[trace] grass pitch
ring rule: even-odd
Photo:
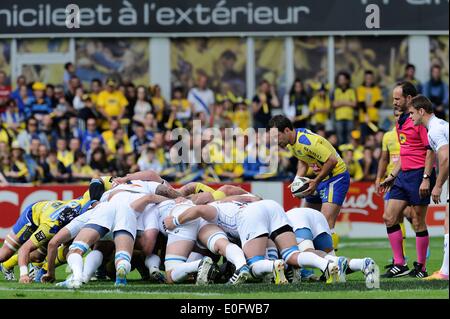
[[[1,275],[0,282],[0,299],[144,299],[288,299],[343,299],[347,298],[358,299],[403,299],[407,298],[428,299],[449,299],[449,282],[437,281],[427,281],[406,277],[394,279],[382,279],[380,283],[380,289],[372,290],[366,290],[363,273],[355,273],[347,276],[347,283],[342,284],[326,285],[322,283],[309,283],[305,282],[280,286],[266,284],[250,283],[239,286],[229,286],[221,284],[217,284],[206,286],[184,285],[170,285],[156,284],[140,281],[138,271],[133,271],[129,277],[129,284],[126,288],[115,289],[112,282],[92,282],[75,291],[56,287],[54,284],[39,284],[21,285],[16,282],[6,282]],[[388,263],[391,255],[388,241],[383,239],[341,239],[339,254],[352,258],[368,256],[374,258],[380,268],[380,272],[384,271],[383,266]],[[431,253],[428,262],[428,270],[430,274],[440,268],[442,260],[443,238],[431,238],[430,243],[430,249]],[[410,267],[415,257],[415,238],[407,239],[406,248]],[[57,280],[62,281],[66,276],[64,265],[57,270]],[[15,275],[18,279],[18,269]]]

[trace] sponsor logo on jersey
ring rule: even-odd
[[[46,239],[46,237],[43,231],[39,231],[39,232],[35,234],[35,237],[38,242],[40,242]]]
[[[401,144],[405,144],[407,140],[406,135],[402,133],[400,133],[399,136],[399,140]]]

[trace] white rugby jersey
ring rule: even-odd
[[[161,185],[160,183],[149,181],[133,180],[128,183],[120,184],[116,186],[110,190],[104,193],[103,194],[100,200],[101,202],[106,201],[109,199],[109,195],[114,192],[118,190],[122,190],[134,193],[149,194],[155,194],[158,186]]]
[[[430,146],[434,152],[438,152],[441,147],[449,144],[449,123],[446,121],[438,118],[433,114],[428,123],[428,128],[427,126],[428,134],[428,138]]]
[[[227,235],[232,238],[239,238],[238,228],[237,224],[238,214],[249,204],[235,201],[230,202],[215,202],[208,204],[216,208],[218,213],[216,221],[213,221],[221,228],[222,228]]]

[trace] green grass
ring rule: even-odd
[[[194,285],[160,285],[143,282],[139,280],[139,274],[135,271],[129,275],[129,284],[126,288],[115,289],[112,282],[92,282],[76,291],[62,289],[50,284],[41,284],[21,285],[16,282],[7,282],[0,278],[0,299],[17,299],[35,298],[56,299],[60,298],[89,299],[125,299],[130,298],[173,299],[238,299],[242,298],[255,299],[333,299],[337,298],[372,299],[402,299],[406,298],[429,299],[449,299],[449,287],[448,282],[436,281],[425,281],[408,277],[381,280],[380,289],[372,290],[366,290],[363,274],[359,273],[349,275],[345,284],[326,285],[322,283],[303,283],[280,286],[265,284],[250,283],[235,287],[220,284],[199,287]],[[373,257],[380,267],[381,272],[390,257],[390,248],[387,240],[371,239],[363,240],[343,239],[338,254],[353,258],[367,256]],[[443,238],[432,238],[430,243],[431,255],[427,265],[430,274],[439,268],[442,260],[442,248]],[[415,256],[415,239],[408,239],[406,244],[410,266]],[[57,276],[58,281],[65,279],[64,266],[58,269]]]

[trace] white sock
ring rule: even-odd
[[[351,270],[354,271],[363,271],[364,261],[364,259],[351,259],[348,265]]]
[[[251,270],[255,277],[261,277],[273,271],[274,261],[264,259],[266,260],[260,260],[251,265]]]
[[[98,250],[92,250],[86,257],[84,263],[84,265],[82,277],[84,283],[87,283],[101,264],[103,260],[103,253]]]
[[[128,274],[131,270],[131,256],[128,252],[124,251],[117,251],[115,255],[115,267],[116,271],[121,267],[125,269],[125,273]]]
[[[159,256],[154,254],[153,254],[150,256],[146,257],[145,262],[146,267],[150,270],[150,272],[154,271],[156,269],[160,269],[161,260]]]
[[[236,269],[240,269],[242,266],[246,265],[246,259],[243,252],[241,248],[235,244],[229,243],[226,247],[225,253],[225,257],[234,265],[236,266]]]
[[[67,258],[67,262],[71,268],[72,269],[73,279],[76,280],[80,281],[82,280],[83,268],[83,260],[82,256],[76,253],[71,253]]]
[[[195,252],[191,252],[188,257],[187,261],[185,262],[191,262],[195,261],[200,260],[204,257],[202,254]]]
[[[171,273],[171,277],[174,282],[180,282],[182,281],[191,273],[197,272],[198,268],[200,264],[201,260],[195,260],[197,261],[181,263],[175,266],[172,271]]]
[[[297,258],[298,265],[301,267],[311,267],[318,268],[324,272],[328,264],[328,262],[326,259],[319,256],[311,252],[303,252],[299,254]]]
[[[266,253],[265,258],[269,260],[277,260],[278,258],[278,249],[275,247],[269,247],[267,248],[266,249]]]
[[[444,237],[444,252],[443,263],[441,267],[440,272],[445,275],[449,275],[449,253],[448,249],[449,241],[449,235],[447,232]]]
[[[326,260],[332,261],[336,263],[337,263],[339,258],[337,256],[329,255],[329,254],[324,257]]]

